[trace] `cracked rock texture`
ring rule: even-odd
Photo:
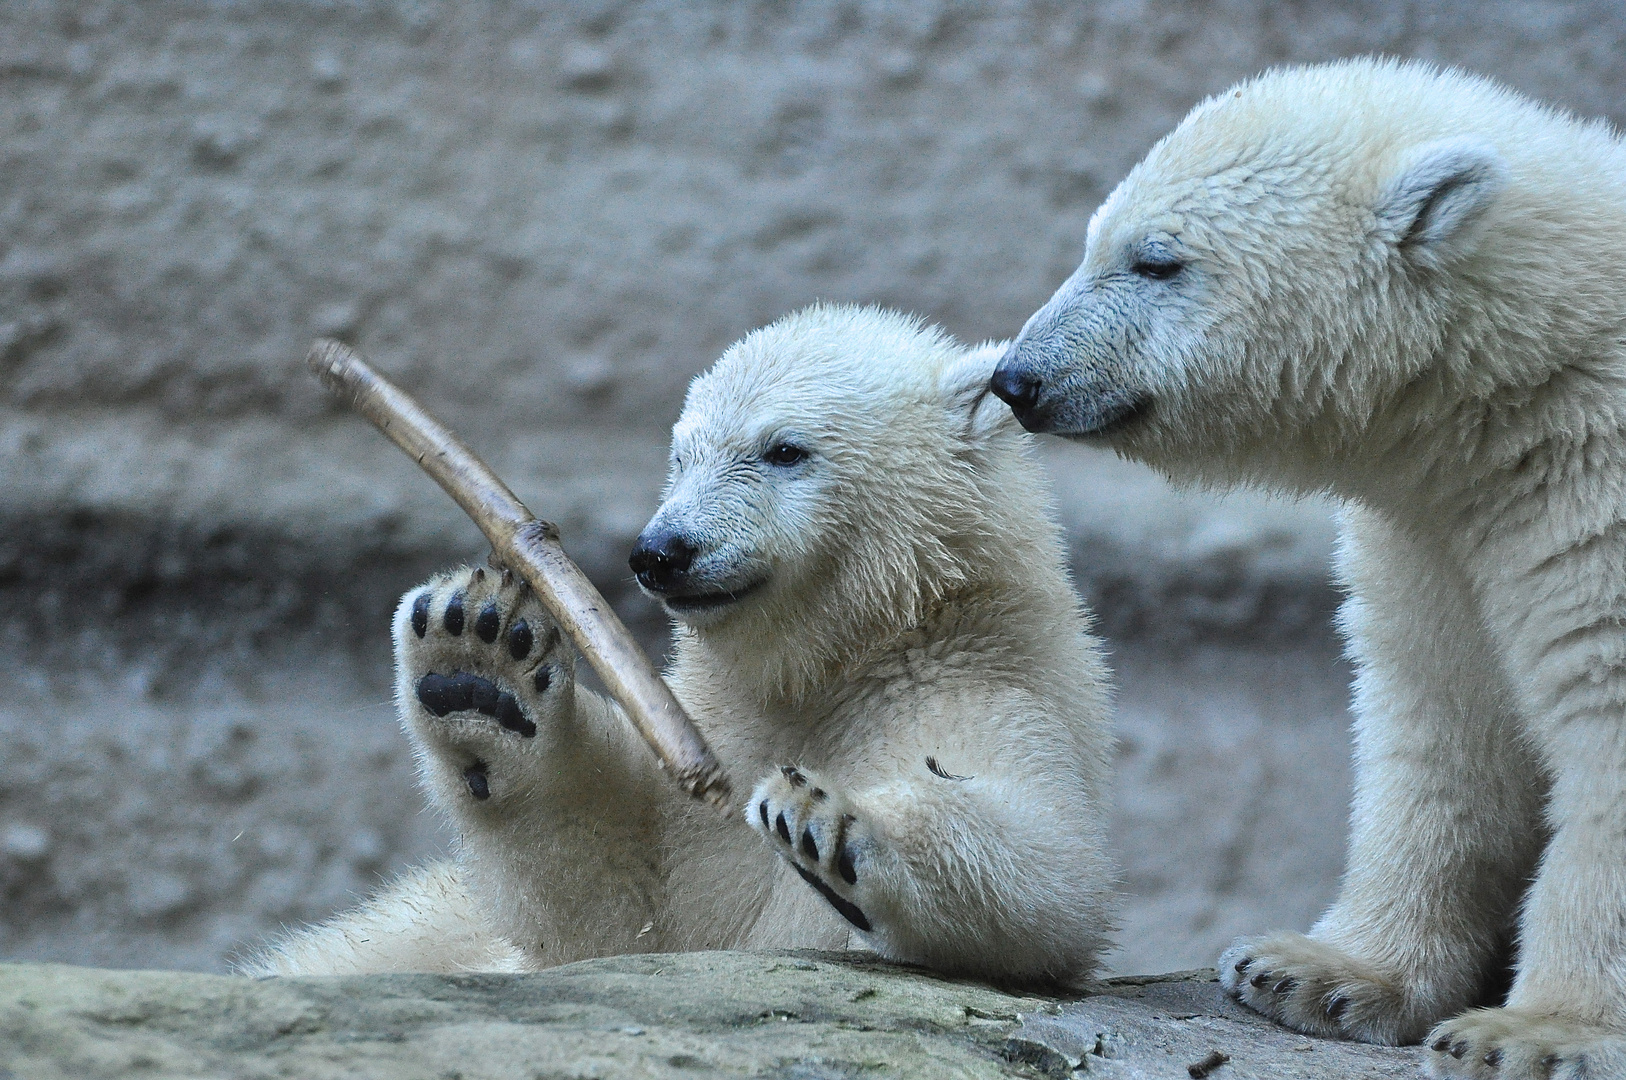
[[[966,339],[1009,337],[1074,265],[1093,206],[1199,97],[1269,64],[1377,51],[1464,64],[1587,115],[1626,119],[1626,9],[1611,3],[948,2],[737,3],[379,0],[351,3],[15,0],[0,6],[0,665],[0,957],[220,970],[231,950],[285,924],[320,918],[449,840],[421,807],[389,705],[387,617],[396,596],[438,566],[483,554],[475,528],[390,445],[325,399],[300,363],[313,334],[355,342],[464,434],[541,514],[560,522],[568,546],[656,650],[661,621],[628,588],[624,554],[659,497],[666,434],[688,379],[749,328],[815,299],[885,302],[923,313]],[[1045,444],[1080,584],[1098,612],[1122,681],[1120,806],[1114,829],[1128,891],[1117,971],[1203,965],[1237,932],[1308,924],[1336,887],[1347,798],[1346,673],[1328,636],[1331,511],[1324,503],[1175,491],[1145,471],[1084,448]]]
[[[724,1076],[841,1080],[873,1075],[928,1080],[982,1077],[1066,1078],[1084,1075],[1143,1080],[1188,1076],[1187,1067],[1217,1049],[1231,1058],[1215,1080],[1341,1080],[1414,1076],[1418,1051],[1309,1039],[1284,1031],[1227,1000],[1204,973],[1110,981],[1083,998],[1056,999],[1006,993],[848,954],[723,952],[596,959],[526,976],[387,976],[249,981],[230,977],[24,965],[0,966],[0,1068],[30,1080],[195,1077],[344,1077],[407,1080]]]

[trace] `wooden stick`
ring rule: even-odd
[[[659,760],[689,794],[711,801],[726,814],[730,808],[728,780],[698,731],[610,606],[563,549],[555,526],[537,519],[472,451],[404,392],[375,371],[350,348],[332,339],[315,341],[306,363],[328,388],[376,426],[413,459],[455,500],[489,539],[498,560],[518,571],[590,664]]]

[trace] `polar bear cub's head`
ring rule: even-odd
[[[985,388],[1002,346],[965,347],[913,318],[877,308],[819,305],[796,312],[743,338],[692,384],[673,434],[664,502],[640,535],[630,561],[641,587],[681,622],[704,634],[796,626],[800,635],[874,633],[881,623],[910,623],[930,596],[966,578],[968,553],[989,533],[989,497],[1011,455],[1021,456],[1025,435]]]
[[[1620,152],[1606,129],[1577,123],[1480,78],[1421,65],[1365,60],[1273,71],[1202,103],[1131,172],[1093,215],[1080,267],[1027,323],[998,368],[992,386],[1029,429],[1100,442],[1182,472],[1204,461],[1220,476],[1231,466],[1348,455],[1377,437],[1384,422],[1414,424],[1426,407],[1400,417],[1388,407],[1437,377],[1455,342],[1465,363],[1473,363],[1468,317],[1513,315],[1559,274],[1585,279],[1551,260],[1576,237],[1596,232],[1597,219],[1578,212],[1578,185],[1618,185]],[[1507,370],[1458,371],[1465,384],[1523,378],[1512,358]]]

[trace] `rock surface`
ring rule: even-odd
[[[553,1078],[733,1076],[807,1080],[849,1080],[862,1076],[911,1078],[1096,1076],[1140,1080],[1188,1077],[1187,1067],[1219,1049],[1230,1061],[1210,1073],[1217,1080],[1347,1080],[1415,1076],[1418,1051],[1309,1039],[1283,1030],[1227,1001],[1206,971],[1107,981],[1086,996],[1060,999],[1011,994],[845,953],[699,953],[606,958],[531,975],[399,976],[251,981],[229,977],[24,965],[0,966],[0,1075],[30,1080],[192,1077],[417,1080],[549,1080]]]

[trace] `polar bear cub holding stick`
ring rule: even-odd
[[[873,308],[814,306],[745,337],[693,384],[673,434],[667,494],[631,557],[640,585],[671,612],[678,633],[667,679],[736,784],[754,787],[731,821],[678,792],[612,704],[574,683],[574,654],[525,586],[498,572],[467,568],[438,576],[404,598],[395,620],[398,704],[429,796],[460,833],[456,858],[412,872],[363,907],[284,940],[247,967],[254,973],[354,973],[384,970],[525,970],[615,953],[750,947],[871,947],[888,957],[1004,981],[1071,984],[1091,974],[1109,925],[1112,869],[1103,847],[1111,735],[1105,666],[1067,572],[1041,473],[1011,412],[985,392],[1000,347],[965,348],[913,319]]]
[[[1346,500],[1339,569],[1350,595],[1340,620],[1355,664],[1356,788],[1347,873],[1338,900],[1307,935],[1280,932],[1239,942],[1220,959],[1220,979],[1239,999],[1301,1031],[1381,1042],[1425,1041],[1432,1076],[1510,1078],[1626,1077],[1626,258],[1626,149],[1614,131],[1542,107],[1485,80],[1416,64],[1355,61],[1271,72],[1202,103],[1116,189],[1092,219],[1082,266],[1026,325],[992,382],[1029,428],[1100,442],[1187,480],[1334,494]]]

